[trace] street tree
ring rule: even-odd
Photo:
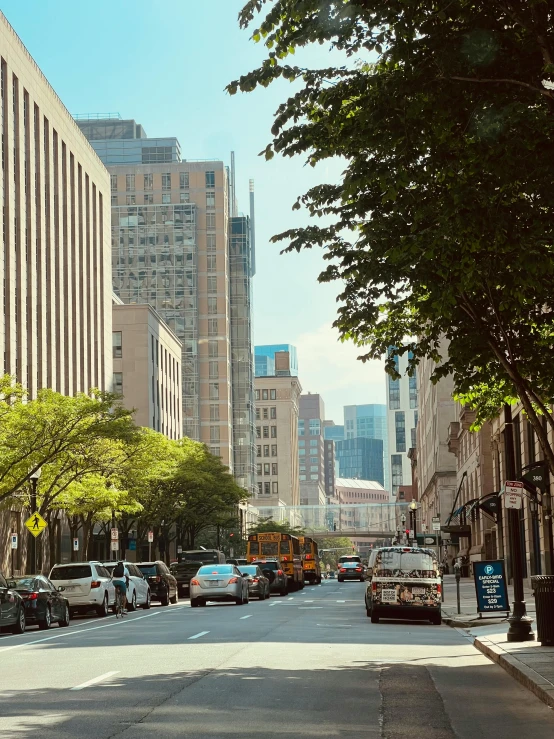
[[[293,83],[290,96],[278,107],[265,157],[302,155],[310,166],[336,157],[346,165],[339,182],[314,186],[294,204],[325,221],[286,231],[273,239],[285,242],[285,252],[322,246],[328,264],[319,281],[340,283],[337,325],[341,338],[360,345],[362,360],[387,356],[386,370],[396,378],[396,356],[408,353],[410,374],[424,356],[436,362],[433,381],[452,373],[458,398],[477,410],[477,424],[496,415],[502,403],[520,400],[536,434],[550,470],[554,474],[554,454],[546,433],[554,428],[550,409],[554,399],[554,368],[550,359],[554,340],[554,194],[551,163],[554,150],[554,14],[551,3],[494,0],[484,3],[390,0],[249,0],[238,17],[242,27],[253,27],[252,39],[267,48],[260,67],[229,84],[229,93],[248,92],[282,78]],[[293,64],[295,50],[318,43],[328,47],[330,66],[318,70]]]
[[[287,533],[296,536],[301,536],[305,534],[305,529],[299,526],[293,526],[288,522],[275,522],[271,516],[260,517],[254,526],[250,527],[248,534],[255,534],[269,532]]]

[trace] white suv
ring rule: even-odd
[[[107,616],[110,606],[115,604],[115,588],[107,570],[101,563],[94,561],[63,564],[54,565],[48,578],[58,587],[64,587],[63,593],[68,600],[71,612],[85,612],[95,609],[98,616]]]
[[[123,561],[129,573],[129,583],[127,593],[127,607],[129,611],[135,611],[138,605],[145,609],[150,608],[151,598],[150,587],[142,572],[138,569],[134,563]],[[117,561],[104,561],[102,564],[109,573],[110,577],[113,577],[113,571]]]

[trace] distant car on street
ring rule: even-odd
[[[99,617],[108,616],[109,608],[115,604],[115,588],[109,572],[100,562],[94,561],[56,564],[51,570],[49,578],[56,587],[64,586],[64,595],[67,599],[72,613],[78,612],[85,613],[94,609]]]
[[[17,591],[23,600],[27,625],[38,624],[40,629],[49,629],[52,623],[57,623],[63,627],[69,626],[70,616],[69,601],[63,594],[63,586],[56,587],[49,579],[41,575],[31,575],[8,580],[8,586]]]
[[[267,579],[268,577],[270,588],[270,592],[276,592],[280,595],[283,596],[288,594],[288,579],[286,574],[282,568],[280,562],[275,559],[260,559],[249,563],[252,565],[257,565]]]
[[[201,565],[194,577],[190,581],[190,597],[191,607],[205,606],[208,601],[230,601],[238,605],[248,604],[249,598],[248,578],[244,578],[237,566],[230,564]]]
[[[365,575],[363,565],[359,562],[343,562],[339,567],[337,577],[339,582],[343,582],[346,580],[358,580],[362,583],[365,579]]]
[[[189,584],[191,579],[202,565],[215,564],[224,564],[226,560],[224,553],[218,550],[205,550],[187,550],[178,554],[178,562],[171,565],[171,572],[177,580],[179,596],[185,597],[189,592]]]
[[[0,574],[0,630],[6,628],[10,628],[13,634],[21,634],[25,631],[26,623],[25,607],[24,602],[21,596],[14,588],[10,587],[4,576]]]
[[[127,600],[127,609],[131,612],[135,611],[139,606],[145,609],[150,609],[151,599],[151,593],[148,581],[140,569],[133,563],[126,561],[123,562],[129,573],[129,583],[126,596]],[[113,571],[117,562],[112,560],[102,563],[113,579]]]
[[[230,558],[232,559],[226,558],[226,563],[235,565],[241,567],[248,564],[248,560],[245,558]]]
[[[150,588],[151,596],[151,601],[159,601],[162,606],[168,606],[170,602],[175,604],[178,600],[178,588],[176,579],[164,562],[159,561],[142,562],[136,563],[137,568],[139,569],[147,580]]]
[[[256,596],[260,600],[268,599],[270,596],[270,585],[269,580],[263,573],[257,565],[241,565],[239,568],[242,575],[248,580],[249,594],[251,596]]]

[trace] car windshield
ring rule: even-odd
[[[232,574],[235,568],[231,565],[219,565],[217,566],[202,566],[198,571],[198,575],[219,574]]]
[[[183,552],[179,557],[179,561],[184,562],[211,562],[218,563],[218,554],[214,552],[205,551],[207,552],[200,551],[202,552]]]
[[[280,569],[280,567],[278,563],[274,561],[264,562],[261,561],[256,563],[260,568],[263,572],[264,569],[275,570],[273,571]]]
[[[357,563],[361,562],[361,558],[356,556],[350,556],[346,557],[341,557],[339,561],[341,563],[339,564],[344,564],[348,562],[353,562]]]
[[[20,578],[12,579],[8,580],[9,587],[16,589],[31,589],[36,588],[36,582],[35,578]]]
[[[255,566],[241,566],[240,569],[241,573],[244,574],[254,575],[257,574],[257,569],[259,569]]]
[[[432,555],[424,552],[405,552],[404,551],[383,551],[378,554],[375,567],[377,577],[437,577],[436,563]]]
[[[87,578],[92,576],[91,565],[69,565],[67,566],[60,566],[53,569],[50,575],[50,580],[70,580]]]
[[[343,562],[342,564],[341,562],[341,567],[346,568],[355,568],[360,566],[360,563],[356,562]]]
[[[105,563],[104,566],[110,573],[110,575],[115,567],[116,563],[117,562],[112,562],[108,563]]]
[[[156,569],[155,565],[151,564],[143,565],[141,564],[137,565],[137,566],[141,572],[145,575],[156,575]]]

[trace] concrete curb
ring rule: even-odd
[[[532,692],[549,707],[554,708],[554,685],[531,668],[519,661],[517,658],[505,651],[500,647],[484,637],[476,637],[473,642],[475,647],[486,656],[502,667],[514,678]]]
[[[490,619],[484,620],[462,613],[458,615],[442,609],[441,614],[443,623],[453,628],[473,628],[481,626],[487,626],[505,623],[505,617],[497,619]]]

